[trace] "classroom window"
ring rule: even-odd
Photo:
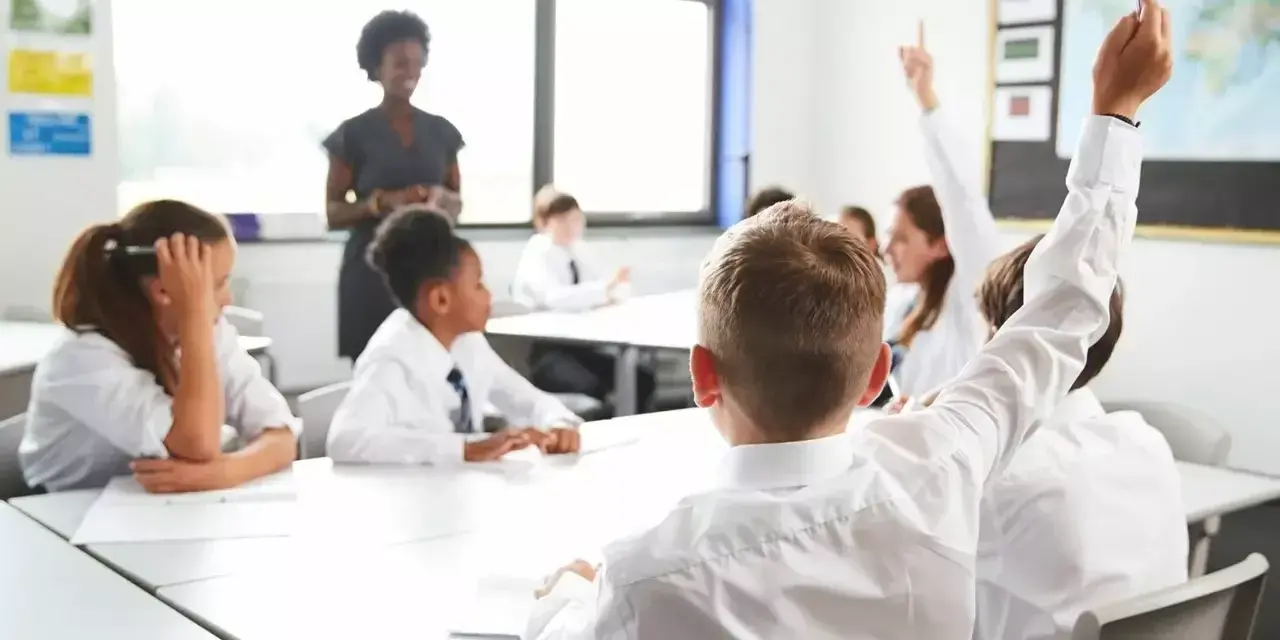
[[[686,0],[559,0],[556,4],[553,174],[556,185],[574,194],[590,212],[648,216],[706,211],[709,205],[709,169],[711,86],[710,45],[710,11],[707,4]]]
[[[712,3],[694,0],[414,0],[398,5],[421,15],[431,29],[430,60],[414,100],[418,107],[451,119],[468,143],[460,157],[465,207],[461,222],[466,225],[527,224],[532,192],[547,179],[578,196],[594,219],[710,218],[712,59]],[[121,169],[117,200],[121,212],[146,199],[177,197],[221,213],[322,213],[327,160],[319,142],[342,121],[376,104],[381,93],[356,65],[355,45],[365,21],[388,6],[369,0],[317,4],[309,0],[224,0],[217,2],[129,0],[112,4]]]
[[[113,5],[120,131],[121,181],[118,191],[121,212],[146,199],[177,196],[217,212],[290,213],[323,211],[327,158],[319,142],[344,119],[376,105],[381,93],[356,65],[355,45],[364,22],[386,7],[385,3],[362,0],[318,4],[309,0],[221,0],[217,2],[176,2],[172,0],[127,0]],[[527,220],[532,182],[534,80],[535,0],[416,0],[403,4],[426,20],[431,32],[429,62],[413,101],[421,108],[452,120],[468,143],[460,157],[467,223],[501,223]]]

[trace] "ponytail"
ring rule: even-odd
[[[230,237],[221,219],[186,203],[165,200],[146,203],[135,208],[119,222],[94,225],[82,231],[72,244],[56,278],[52,306],[55,319],[75,332],[94,331],[111,340],[130,356],[135,367],[148,371],[171,395],[176,388],[177,372],[175,347],[161,332],[144,287],[143,278],[157,274],[154,254],[127,252],[128,247],[150,247],[160,238],[181,232],[210,243]]]
[[[955,269],[953,258],[947,255],[928,265],[919,283],[921,290],[920,298],[906,319],[897,340],[901,344],[908,347],[919,332],[932,329],[941,313],[944,299]],[[945,229],[940,206],[931,187],[919,186],[907,190],[899,197],[898,204],[902,212],[910,218],[912,223],[924,232],[931,242],[945,238]]]

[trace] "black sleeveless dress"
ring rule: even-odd
[[[442,185],[450,166],[456,163],[464,142],[458,129],[445,118],[416,109],[413,110],[414,142],[406,147],[385,113],[377,107],[345,121],[322,142],[329,155],[345,162],[352,170],[354,190],[358,199],[363,200],[375,189],[394,190],[416,185],[435,186]],[[338,313],[339,355],[355,361],[379,326],[394,309],[395,305],[379,276],[367,262],[366,253],[380,219],[361,220],[350,230],[343,254],[338,288]]]

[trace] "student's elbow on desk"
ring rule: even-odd
[[[170,455],[185,460],[195,462],[209,462],[218,457],[222,452],[221,429],[216,430],[211,434],[192,434],[175,424],[164,440],[164,446]]]

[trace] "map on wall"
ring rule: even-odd
[[[1280,17],[1280,0],[1163,0],[1173,19],[1175,71],[1168,85],[1140,111],[1147,159],[1172,161],[1280,161]],[[1135,9],[1137,0],[1064,0],[1059,111],[1056,147],[1058,157],[1070,158],[1091,103],[1091,71],[1097,47],[1116,20]]]

